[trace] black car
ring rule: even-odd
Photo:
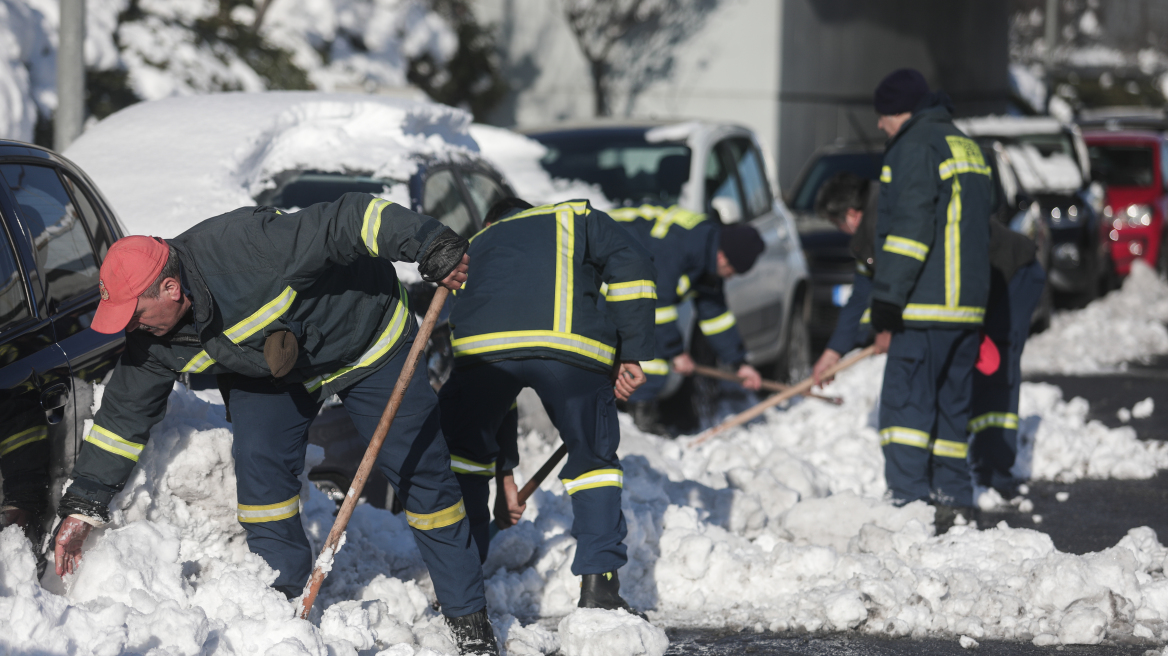
[[[46,529],[63,481],[70,474],[93,399],[93,383],[106,381],[124,347],[124,333],[105,335],[89,329],[99,301],[98,274],[103,257],[123,231],[113,211],[84,172],[60,155],[40,147],[12,141],[0,141],[0,210],[3,236],[0,250],[0,466],[5,497],[1,505],[20,508],[40,517],[40,526]]]

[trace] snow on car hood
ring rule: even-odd
[[[612,208],[613,204],[604,194],[599,186],[576,180],[567,180],[551,177],[539,162],[548,149],[536,140],[505,129],[481,124],[475,124],[470,127],[470,133],[480,148],[482,156],[495,166],[507,179],[520,197],[537,206],[573,199],[588,199],[594,207],[604,210]]]
[[[131,233],[173,237],[202,220],[242,206],[255,205],[254,196],[272,183],[272,176],[291,169],[370,172],[379,177],[405,181],[415,172],[419,158],[451,158],[479,151],[469,132],[470,114],[445,105],[372,95],[301,92],[235,93],[175,98],[137,104],[110,116],[85,132],[65,153],[93,178]],[[409,205],[409,197],[404,185],[391,189],[390,199]]]
[[[874,422],[884,360],[881,355],[842,373],[827,390],[847,400],[841,407],[807,399],[768,413],[763,421],[689,449],[689,439],[671,440],[640,433],[622,413],[623,509],[627,523],[629,563],[621,570],[622,594],[660,625],[786,631],[855,631],[888,636],[937,636],[1024,640],[1037,645],[1168,640],[1168,583],[1163,570],[1168,552],[1150,528],[1134,528],[1112,548],[1085,555],[1062,554],[1042,532],[998,526],[980,532],[959,526],[940,538],[931,536],[932,508],[920,502],[898,508],[884,500],[883,459]],[[433,604],[433,588],[404,517],[361,504],[355,511],[309,623],[295,618],[294,605],[268,586],[276,574],[248,550],[236,518],[231,431],[216,391],[192,393],[179,385],[171,395],[166,418],[153,429],[133,476],[112,504],[113,522],[91,535],[80,571],[62,581],[50,572],[39,585],[25,539],[15,526],[0,533],[0,616],[19,619],[0,635],[0,651],[87,654],[127,653],[332,655],[377,652],[406,656],[452,653],[453,645]],[[574,612],[580,586],[570,570],[576,543],[569,533],[572,501],[554,475],[530,498],[523,521],[499,535],[484,566],[488,606],[506,653],[532,655],[572,649],[551,620]],[[1082,478],[1147,478],[1168,465],[1168,448],[1161,442],[1141,441],[1130,427],[1111,429],[1089,419],[1085,400],[1066,401],[1052,384],[1022,383],[1019,466],[1036,479],[1070,482]],[[318,551],[332,525],[334,504],[305,481],[301,517]],[[1058,333],[1065,342],[1096,345],[1095,308],[1115,312],[1110,296],[1082,310],[1059,315],[1086,330]],[[557,445],[533,431],[520,438],[519,482],[527,479]],[[646,653],[637,631],[613,632],[604,652],[609,656]],[[1157,298],[1168,298],[1168,284],[1143,277],[1117,294],[1133,304],[1149,298],[1144,287],[1155,285]],[[1067,347],[1050,358],[1078,359],[1080,351]],[[306,472],[322,453],[314,445]]]

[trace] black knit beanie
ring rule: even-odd
[[[929,92],[928,84],[922,74],[915,69],[903,68],[892,72],[883,79],[875,90],[874,105],[877,113],[884,116],[913,112],[921,101]]]
[[[721,230],[720,249],[738,274],[744,274],[752,268],[758,257],[765,249],[765,244],[757,230],[749,225],[734,224],[725,226]]]

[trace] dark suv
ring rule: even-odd
[[[122,235],[121,225],[91,180],[74,164],[47,149],[12,141],[0,141],[0,292],[0,474],[4,508],[11,517],[15,508],[34,518],[29,534],[35,536],[48,521],[50,508],[62,486],[55,484],[68,476],[81,440],[83,425],[93,402],[93,383],[106,380],[124,346],[124,334],[104,335],[88,329],[99,302],[98,276],[101,262],[111,244]]]

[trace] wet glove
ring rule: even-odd
[[[433,240],[426,254],[419,262],[419,271],[425,281],[434,283],[441,282],[457,267],[469,246],[469,242],[453,231],[447,228]]]
[[[871,309],[870,316],[872,329],[878,333],[887,331],[896,332],[900,332],[904,330],[904,325],[902,315],[902,308],[891,303],[874,299],[871,303]]]
[[[59,517],[64,518],[74,514],[99,520],[103,523],[107,523],[110,519],[108,506],[67,491],[62,497],[59,503],[57,513]]]

